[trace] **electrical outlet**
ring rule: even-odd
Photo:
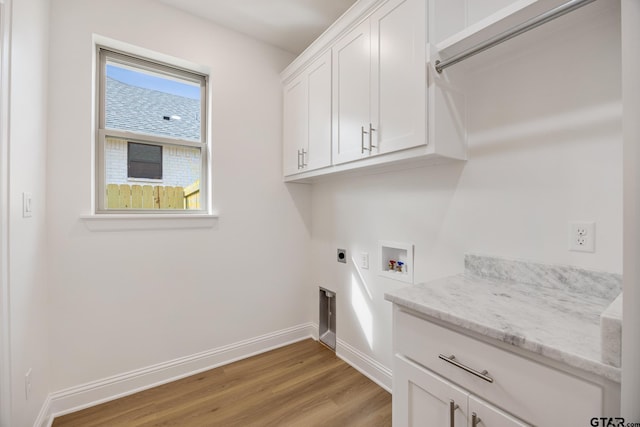
[[[360,256],[360,267],[363,269],[369,269],[369,254],[367,253],[361,253]]]
[[[31,380],[32,373],[32,369],[31,368],[26,372],[25,377],[25,399],[28,400],[30,396],[31,392],[32,385]]]
[[[337,261],[341,263],[345,263],[347,262],[346,251],[345,249],[337,249]]]
[[[595,252],[595,222],[581,222],[576,221],[572,222],[569,222],[569,251],[591,252]]]

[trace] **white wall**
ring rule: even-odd
[[[310,239],[310,195],[307,188],[287,188],[281,180],[282,98],[279,73],[292,59],[292,55],[150,0],[135,1],[57,0],[52,4],[50,77],[52,82],[49,101],[48,212],[50,275],[52,391],[178,358],[311,321],[311,316],[301,302],[305,299]],[[221,215],[216,227],[194,230],[90,232],[78,217],[90,209],[91,190],[92,102],[92,32],[209,67],[213,92],[213,159],[214,207]]]
[[[33,424],[44,401],[50,390],[50,368],[48,356],[48,279],[46,273],[47,260],[46,255],[45,204],[47,133],[46,135],[48,78],[47,71],[49,19],[49,0],[20,0],[13,2],[11,55],[10,119],[9,192],[9,260],[11,384],[12,394],[11,426],[27,426]],[[33,196],[33,217],[22,218],[22,192],[30,192]],[[32,390],[28,401],[25,396],[25,372],[32,369]]]
[[[463,255],[470,252],[568,265],[622,273],[622,171],[619,6],[612,2],[600,15],[592,18],[590,6],[459,65],[469,67],[469,161],[359,177],[345,177],[314,185],[312,192],[312,233],[313,287],[321,286],[337,291],[337,337],[391,368],[391,304],[384,300],[384,292],[406,285],[376,275],[378,239],[415,243],[415,282],[421,282],[463,271]],[[569,220],[596,220],[596,252],[591,254],[567,251]],[[369,252],[371,269],[357,272],[350,257],[359,252]],[[346,248],[350,253],[348,265],[336,263],[335,248]],[[372,340],[367,339],[367,330],[372,330]]]
[[[637,403],[640,392],[640,312],[636,309],[640,304],[640,265],[637,258],[640,253],[640,172],[640,127],[637,122],[640,111],[640,84],[637,77],[640,72],[640,53],[637,48],[640,37],[640,3],[633,0],[622,0],[622,39],[623,67],[622,71],[624,116],[624,256],[623,346],[622,363],[623,368],[622,385],[622,415],[628,422],[640,420],[640,407]]]

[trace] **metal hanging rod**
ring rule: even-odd
[[[438,73],[451,66],[468,58],[491,48],[559,17],[595,1],[596,0],[572,0],[566,3],[548,11],[497,35],[443,61],[437,60],[435,64],[435,68]]]

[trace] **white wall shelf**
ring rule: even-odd
[[[490,2],[474,2],[470,0],[453,0],[457,7],[451,7],[451,0],[430,0],[430,7],[443,13],[438,14],[438,21],[430,21],[430,39],[441,59],[447,59],[531,19],[568,2],[568,0],[521,0],[514,2],[498,0]]]

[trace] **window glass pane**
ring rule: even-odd
[[[143,144],[113,137],[105,137],[105,197],[107,209],[143,209],[156,210],[160,209],[201,210],[200,184],[201,180],[202,153],[200,148],[174,145],[159,145]],[[132,162],[141,174],[161,170],[161,180],[146,177],[130,177]]]
[[[128,142],[128,178],[134,178],[162,179],[162,146]]]
[[[185,80],[122,65],[118,63],[107,61],[106,65],[105,112],[105,124],[106,128],[195,141],[201,141],[201,89],[199,84]]]

